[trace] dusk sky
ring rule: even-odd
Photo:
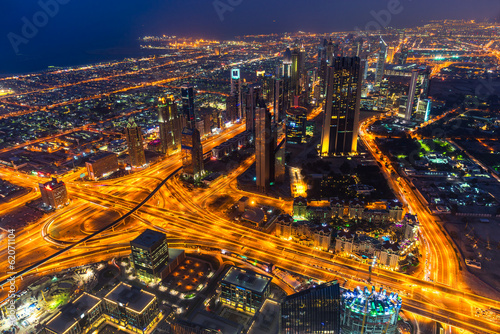
[[[211,37],[219,39],[228,39],[236,35],[293,31],[327,32],[362,28],[375,19],[369,12],[386,10],[390,1],[380,0],[357,0],[349,1],[327,0],[218,0],[221,4],[236,4],[231,11],[224,12],[222,22],[214,6],[214,0],[186,0],[180,1],[158,0],[58,0],[64,3],[47,23],[39,28],[37,33],[18,45],[19,52],[17,56],[8,37],[14,34],[22,37],[23,16],[33,23],[33,16],[42,9],[36,0],[1,0],[0,5],[0,30],[2,34],[0,45],[0,73],[22,72],[28,70],[38,70],[49,65],[69,65],[87,62],[98,58],[99,49],[136,47],[139,36],[167,34],[181,36]],[[396,27],[406,27],[419,25],[433,19],[492,19],[500,17],[500,2],[496,0],[401,0],[401,13],[391,16],[390,25]],[[42,0],[43,3],[57,0]],[[89,54],[96,56],[89,58]]]

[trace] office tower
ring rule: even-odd
[[[290,78],[292,74],[292,53],[290,49],[291,48],[287,48],[285,52],[283,57],[282,64],[281,77],[286,78]]]
[[[142,278],[150,280],[161,279],[165,278],[168,267],[169,253],[167,239],[165,234],[154,230],[147,229],[136,238],[130,242],[132,254],[131,255],[132,262],[137,275]]]
[[[133,333],[150,333],[155,326],[160,315],[160,311],[157,298],[154,294],[131,285],[121,282],[103,297],[103,305],[104,313],[108,315],[104,319],[126,329]]]
[[[118,159],[117,154],[110,152],[103,152],[105,153],[98,154],[90,158],[86,163],[87,174],[90,180],[96,180],[104,176],[106,176],[118,170],[119,170]]]
[[[235,96],[231,95],[227,97],[226,102],[225,122],[235,123],[238,117],[237,118],[238,108],[238,98]]]
[[[254,314],[260,310],[265,300],[270,295],[270,284],[272,279],[271,277],[259,274],[251,270],[231,266],[224,276],[220,283],[221,292],[219,298],[220,302],[226,305],[250,314]]]
[[[429,68],[412,68],[408,69],[390,70],[389,81],[391,82],[398,79],[397,84],[390,85],[393,91],[402,91],[402,95],[400,99],[399,116],[407,120],[413,120],[424,121],[428,116],[427,108],[431,108],[430,107],[425,100],[427,100],[429,85]]]
[[[233,98],[236,104],[236,108],[233,112],[234,122],[238,119],[242,119],[243,118],[242,107],[242,91],[241,80],[240,69],[233,68],[231,71],[231,95]]]
[[[360,58],[363,50],[363,39],[359,38],[358,38],[355,43],[355,48],[356,46],[355,52],[356,52],[355,56]]]
[[[380,44],[379,42],[380,49],[378,54],[378,58],[376,68],[375,83],[378,84],[380,83],[384,75],[385,61],[386,61],[387,53],[387,45],[384,40],[380,36]]]
[[[186,123],[187,128],[194,128],[197,116],[195,110],[194,100],[195,94],[194,87],[188,84],[184,84],[181,88],[182,110]]]
[[[402,301],[398,295],[392,293],[387,295],[386,291],[381,289],[377,292],[373,286],[371,292],[366,286],[362,291],[359,287],[352,291],[344,290],[342,298],[341,327],[342,334],[358,334],[362,333],[379,334],[393,334],[397,333],[397,323]]]
[[[275,76],[274,76],[270,74],[265,74],[261,79],[262,97],[266,102],[266,104],[273,104],[274,100],[274,90]]]
[[[395,47],[389,47],[387,52],[387,62],[389,63],[393,63],[393,61],[395,53]]]
[[[274,158],[274,142],[273,138],[271,116],[262,100],[256,110],[256,136],[255,140],[256,172],[256,183],[259,190],[263,191],[267,190],[270,184],[273,173],[274,174],[272,170]]]
[[[258,84],[253,84],[255,85],[250,86],[248,92],[246,96],[245,111],[246,109],[246,130],[253,133],[255,129],[255,109],[256,111],[258,101],[262,98],[262,86]]]
[[[43,204],[50,209],[56,209],[65,205],[68,203],[68,196],[66,186],[63,181],[57,181],[57,178],[52,178],[52,180],[43,184],[39,182],[39,187],[42,198]]]
[[[285,160],[286,146],[286,122],[281,122],[277,123],[272,123],[272,146],[271,174],[271,185],[275,182],[281,183],[284,181],[286,168]]]
[[[321,142],[321,156],[327,156],[341,154],[347,154],[356,152],[357,148],[357,142],[361,87],[361,78],[360,59],[356,57],[336,57],[333,64],[328,67],[327,82],[327,93]]]
[[[182,133],[182,150],[183,170],[184,174],[192,176],[195,180],[199,179],[204,176],[204,171],[203,150],[199,131],[195,128],[191,129],[185,127]]]
[[[334,49],[334,45],[332,40],[331,37],[326,47],[326,60],[328,65],[331,65],[333,62],[334,57],[335,59]]]
[[[183,125],[182,118],[178,113],[176,104],[173,96],[159,98],[158,105],[158,117],[160,141],[160,151],[165,154],[170,155],[176,152],[180,147],[182,128]]]
[[[145,165],[146,161],[145,157],[143,141],[143,136],[141,127],[137,126],[133,117],[130,117],[127,125],[125,128],[125,133],[128,146],[130,161],[131,165],[135,167],[139,167]]]
[[[280,309],[280,334],[324,333],[336,334],[340,333],[340,321],[341,301],[340,288],[337,281],[332,281],[288,296],[281,302]]]
[[[300,95],[301,91],[300,79],[302,72],[303,68],[300,67],[305,60],[305,50],[301,56],[301,51],[297,48],[292,51],[291,79],[291,92],[292,96],[296,96]]]
[[[280,121],[284,118],[284,114],[286,109],[287,103],[285,95],[284,86],[284,79],[280,79],[276,78],[274,81],[274,95],[273,104],[274,116],[275,120]]]
[[[307,113],[307,109],[302,107],[292,107],[287,110],[286,131],[286,136],[287,144],[300,144],[306,142],[306,129]]]

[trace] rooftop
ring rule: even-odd
[[[120,304],[127,307],[129,309],[138,313],[142,313],[144,310],[156,297],[152,294],[137,287],[132,286],[124,283],[120,283],[107,294],[104,299],[108,300],[108,301]]]
[[[63,333],[81,319],[82,316],[98,305],[101,301],[100,299],[85,292],[72,302],[68,304],[54,317],[45,325],[45,327],[56,333]]]
[[[232,266],[228,271],[222,280],[222,281],[227,283],[236,285],[242,288],[257,292],[263,292],[270,283],[272,279],[271,277],[259,274],[251,270],[245,269],[240,268]]]
[[[147,229],[142,233],[138,236],[138,237],[131,241],[131,243],[148,248],[155,244],[166,237],[167,236],[163,233],[149,229]]]

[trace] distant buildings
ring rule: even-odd
[[[86,162],[87,174],[90,180],[96,180],[102,177],[110,174],[118,170],[119,170],[118,159],[117,154],[110,152],[104,152],[93,157],[89,159],[90,160]]]
[[[181,88],[182,110],[183,115],[186,121],[186,126],[191,129],[195,127],[195,124],[197,117],[195,110],[195,105],[194,101],[195,95],[194,87],[188,84],[184,84]]]
[[[52,178],[52,180],[43,184],[39,182],[39,187],[42,198],[43,204],[50,209],[56,209],[62,207],[68,203],[68,196],[66,186],[63,181],[59,181],[58,182],[56,178]]]
[[[362,291],[359,287],[352,291],[344,290],[343,296],[341,319],[341,332],[344,334],[356,334],[360,333],[381,334],[397,334],[397,322],[402,303],[401,298],[396,294],[391,293],[388,295],[386,291],[381,288],[377,292],[373,286],[371,291],[365,287]]]
[[[158,103],[158,117],[160,141],[160,151],[165,154],[170,155],[180,149],[183,124],[183,118],[178,114],[177,107],[173,96],[159,98]]]
[[[246,313],[253,314],[259,311],[265,300],[270,295],[270,283],[272,279],[271,277],[259,274],[251,270],[231,266],[220,283],[221,292],[219,298],[220,302],[235,309]]]
[[[176,249],[169,251],[167,240],[165,234],[154,230],[147,229],[139,236],[130,242],[132,252],[131,255],[131,259],[136,273],[141,279],[156,281],[163,279],[185,258],[184,251],[180,251]]]
[[[127,141],[130,160],[131,165],[135,167],[140,167],[146,164],[144,149],[142,129],[135,122],[134,118],[130,117],[127,124],[125,128],[125,133]]]
[[[357,151],[357,143],[360,101],[361,87],[361,67],[359,58],[336,57],[328,68],[327,79],[327,93],[325,107],[324,119],[321,143],[321,156],[327,156],[352,153]]]
[[[183,166],[183,173],[191,176],[196,180],[202,178],[204,174],[203,148],[201,143],[200,132],[195,128],[184,128],[182,135],[182,143],[181,150]]]
[[[337,281],[333,281],[317,286],[313,287],[286,297],[281,303],[280,310],[280,334],[320,333],[327,333],[336,334],[340,333],[340,321],[341,301],[340,288]]]

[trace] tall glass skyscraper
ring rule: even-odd
[[[195,94],[193,85],[186,84],[181,87],[182,110],[182,111],[186,120],[187,127],[191,129],[195,127],[196,119],[195,109],[194,104],[194,96]]]
[[[336,334],[340,333],[340,317],[341,301],[340,288],[337,281],[332,281],[300,292],[286,297],[281,303],[280,314],[280,334],[325,333]]]
[[[321,156],[327,156],[345,154],[356,152],[359,120],[362,75],[360,58],[356,57],[336,57],[328,68],[327,75],[327,91],[321,145]]]
[[[170,155],[176,152],[180,148],[182,128],[182,119],[178,113],[176,104],[172,95],[167,97],[158,98],[158,116],[160,140],[161,146],[160,145],[161,152]]]
[[[130,117],[127,124],[125,128],[125,133],[128,146],[128,150],[130,159],[131,166],[138,167],[143,166],[146,162],[144,150],[143,138],[142,129],[136,123],[133,117]]]

